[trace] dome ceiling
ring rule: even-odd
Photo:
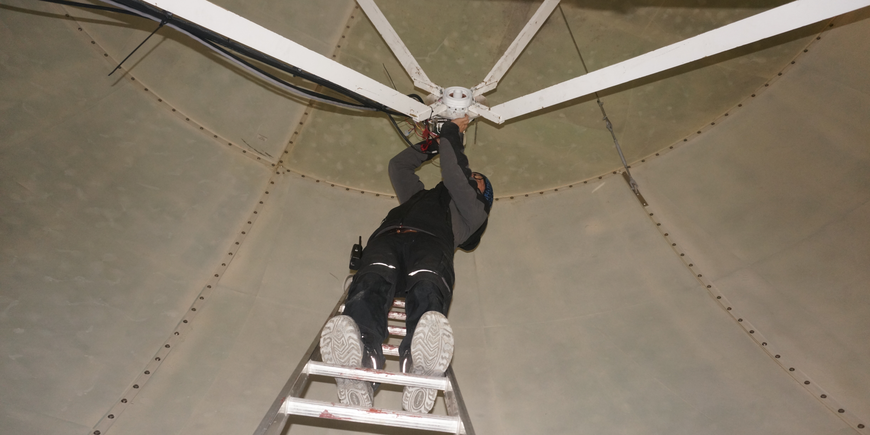
[[[178,32],[165,28],[128,61],[126,79],[139,79],[162,105],[180,112],[221,144],[230,143],[263,160],[316,179],[364,191],[392,193],[386,171],[387,161],[405,145],[384,115],[338,109],[308,102],[285,93],[239,69]],[[487,94],[487,105],[498,104],[585,73],[577,47],[591,72],[786,3],[782,1],[672,0],[563,1],[507,73],[496,90]],[[629,164],[683,141],[733,108],[784,69],[826,25],[821,23],[606,91],[600,95]],[[491,176],[498,197],[552,189],[619,170],[621,164],[595,98],[583,98],[497,125],[481,120],[470,126],[466,139],[472,168]],[[377,0],[377,4],[432,81],[443,86],[473,86],[483,79],[541,3],[530,1],[465,1]],[[362,11],[353,2],[243,1],[221,0],[217,4],[406,94],[423,92],[413,88],[412,82]],[[111,57],[122,59],[156,26],[149,21],[103,13],[90,13],[92,18],[81,25]],[[438,179],[437,162],[420,170],[425,183],[434,183]]]

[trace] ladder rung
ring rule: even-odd
[[[405,428],[429,430],[451,433],[465,434],[464,427],[458,417],[429,414],[423,414],[372,408],[361,408],[340,404],[288,397],[282,405],[281,412],[294,415],[332,419]]]
[[[307,363],[307,372],[311,375],[317,375],[382,383],[405,386],[413,386],[432,389],[445,390],[448,386],[448,381],[446,377],[425,376],[392,372],[370,369],[352,368],[337,366],[311,361]]]
[[[389,326],[387,327],[389,335],[405,337],[406,333],[406,329],[405,327],[393,326]]]
[[[394,345],[386,344],[382,344],[382,350],[384,355],[399,356],[398,346]]]
[[[405,312],[391,311],[388,314],[388,319],[396,320],[405,321],[407,316]]]

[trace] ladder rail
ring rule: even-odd
[[[253,435],[277,435],[281,433],[286,425],[289,415],[281,412],[282,406],[288,397],[298,397],[310,382],[309,375],[306,370],[308,362],[313,360],[317,361],[321,360],[319,343],[321,335],[317,334],[292,374],[280,392],[255,431]],[[343,294],[335,306],[331,314],[324,322],[320,329],[321,331],[328,320],[340,311],[347,297],[351,276],[345,280],[345,288]]]
[[[463,433],[467,435],[475,435],[471,420],[460,391],[453,367],[451,363],[447,369],[445,374],[448,381],[448,388],[444,390],[444,396],[447,406],[449,415],[454,416],[458,416],[461,421]]]

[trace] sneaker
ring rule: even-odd
[[[452,330],[446,317],[441,313],[434,311],[429,311],[422,316],[415,329],[411,344],[411,373],[420,375],[433,376],[443,376],[452,358],[454,347],[454,342]],[[404,409],[411,412],[428,413],[434,405],[438,390],[409,386],[404,388],[402,403]]]
[[[350,316],[339,315],[330,319],[323,328],[320,341],[320,348],[323,362],[334,365],[354,368],[361,367],[363,347],[358,326]],[[373,395],[372,384],[368,382],[340,378],[336,378],[338,397],[342,404],[360,407],[372,407],[373,401]]]

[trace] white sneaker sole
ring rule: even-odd
[[[363,349],[358,326],[349,316],[340,315],[330,319],[324,327],[321,334],[320,347],[323,362],[334,365],[356,368],[361,366]],[[336,378],[338,399],[343,404],[361,407],[372,407],[373,401],[373,393],[371,384],[367,382]]]
[[[453,356],[454,346],[453,332],[446,317],[442,314],[435,311],[429,311],[422,316],[415,330],[411,345],[411,355],[413,364],[412,373],[429,376],[443,376]],[[410,386],[404,388],[402,404],[406,411],[421,413],[428,413],[432,408],[437,395],[437,390]]]

